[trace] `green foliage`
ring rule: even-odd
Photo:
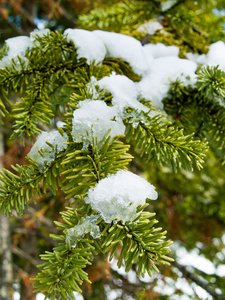
[[[223,26],[224,16],[216,15],[213,11],[216,5],[221,10],[223,6],[223,1],[203,1],[183,0],[179,1],[127,1],[115,4],[110,7],[93,9],[89,14],[79,16],[78,23],[81,27],[91,30],[95,29],[108,30],[128,34],[140,39],[145,43],[149,42],[153,43],[160,42],[169,45],[178,45],[181,49],[181,53],[189,51],[201,53],[207,52],[209,43],[219,40],[224,40]],[[158,20],[163,26],[166,34],[157,32],[153,35],[145,34],[136,31],[139,25],[152,20]]]
[[[4,173],[0,173],[0,179],[2,183],[0,183],[0,197],[1,210],[4,214],[8,216],[12,214],[12,209],[15,209],[18,214],[21,214],[25,208],[28,208],[28,204],[30,201],[37,202],[34,200],[38,197],[41,197],[42,193],[46,193],[47,188],[50,188],[54,195],[61,184],[61,180],[59,175],[57,175],[61,173],[61,167],[62,153],[60,156],[56,158],[52,164],[43,171],[38,169],[34,162],[30,165],[21,165],[12,166],[13,169],[17,174],[11,172],[5,169]]]
[[[119,256],[117,266],[120,268],[124,259],[125,265],[125,270],[127,273],[135,262],[137,265],[137,276],[145,276],[146,270],[151,277],[152,275],[152,270],[158,270],[155,264],[156,262],[164,264],[168,264],[168,261],[174,261],[165,255],[170,251],[168,247],[172,242],[162,242],[165,237],[166,232],[160,232],[161,228],[152,227],[159,221],[150,219],[156,214],[147,212],[141,212],[137,218],[132,223],[120,224],[118,223],[111,226],[107,225],[103,230],[108,234],[103,237],[102,250],[110,255],[110,260],[112,260],[118,249],[118,244],[122,243],[122,247]],[[143,210],[143,207],[138,208]],[[99,223],[99,224],[101,228],[101,223]]]
[[[219,69],[219,66],[214,67],[206,66],[208,67],[203,67],[198,73],[197,82],[197,86],[198,90],[202,93],[203,97],[208,98],[214,98],[219,97],[223,98],[221,99],[223,102],[225,95],[225,72]]]
[[[196,87],[183,87],[181,82],[178,81],[173,84],[169,92],[169,97],[163,99],[165,111],[172,116],[178,123],[178,125],[184,127],[186,132],[195,132],[196,137],[203,139],[205,137],[208,141],[210,146],[217,154],[224,163],[225,151],[224,153],[225,116],[225,112],[223,104],[224,101],[223,96],[223,72],[216,67],[211,70],[208,68],[199,71],[197,79]]]
[[[123,122],[126,127],[125,135],[111,139],[110,130],[101,142],[94,136],[89,136],[88,147],[84,148],[81,141],[74,142],[71,134],[73,111],[79,107],[79,103],[87,99],[104,101],[108,106],[112,106],[113,95],[97,86],[91,87],[93,77],[97,81],[113,72],[126,76],[134,82],[141,80],[128,63],[117,58],[106,57],[101,64],[93,63],[89,66],[85,58],[78,60],[75,45],[67,40],[61,32],[51,32],[41,37],[37,36],[33,47],[27,50],[24,61],[20,56],[0,71],[0,113],[4,118],[8,112],[15,117],[12,139],[20,138],[26,143],[26,137],[33,138],[44,128],[53,129],[58,119],[65,122],[65,126],[59,131],[68,135],[67,149],[57,154],[52,162],[42,170],[35,161],[28,159],[29,165],[13,166],[13,172],[6,170],[0,174],[0,210],[10,216],[14,209],[19,214],[44,194],[50,191],[54,196],[58,190],[62,190],[69,201],[69,207],[61,214],[63,222],[55,222],[61,233],[50,236],[59,243],[51,252],[47,252],[40,257],[46,262],[39,266],[41,270],[35,279],[35,292],[44,292],[49,299],[74,299],[73,291],[81,292],[81,286],[84,281],[90,282],[86,270],[88,265],[92,264],[95,255],[106,255],[111,260],[116,257],[118,267],[125,266],[126,272],[136,268],[137,276],[144,276],[147,271],[150,276],[162,265],[167,265],[173,260],[167,256],[171,242],[165,240],[166,231],[155,227],[157,220],[152,218],[156,215],[151,211],[156,209],[161,223],[170,229],[165,219],[170,215],[166,213],[167,207],[163,201],[158,205],[145,205],[138,207],[139,216],[132,222],[107,223],[85,201],[88,191],[104,178],[121,170],[127,170],[133,158],[129,151],[136,157],[132,166],[145,172],[148,177],[152,176],[156,186],[167,192],[163,197],[174,200],[178,212],[182,215],[179,187],[185,198],[185,208],[188,215],[183,217],[186,221],[184,228],[187,232],[194,221],[198,230],[198,212],[207,217],[216,215],[221,220],[225,213],[223,202],[214,200],[212,196],[205,193],[208,181],[203,178],[190,181],[191,193],[185,177],[191,171],[200,172],[209,145],[215,163],[217,155],[223,163],[225,159],[224,141],[225,131],[224,90],[224,72],[217,67],[199,69],[196,85],[186,87],[178,80],[172,83],[168,96],[163,101],[165,110],[169,116],[154,110],[149,99],[137,99],[150,109],[148,113],[127,106],[122,113]],[[84,28],[111,30],[124,33],[133,29],[132,35],[142,39],[143,44],[149,41],[153,43],[163,42],[167,45],[178,45],[181,49],[181,54],[184,58],[185,51],[206,52],[213,37],[205,33],[200,23],[200,18],[206,23],[202,9],[197,16],[192,13],[188,13],[194,1],[174,1],[171,7],[164,8],[166,1],[127,1],[123,3],[118,3],[106,9],[93,10],[90,14],[79,17],[79,24]],[[95,225],[99,227],[101,235],[97,240],[89,233],[79,237],[74,246],[68,239],[68,230],[73,228],[87,216],[94,216],[98,218]],[[165,32],[157,32],[151,36],[136,31],[139,25],[148,20],[158,20],[164,27]],[[208,163],[207,173],[210,173],[210,186],[217,188],[222,179],[221,173],[214,186],[211,178],[218,176],[219,171],[212,173]],[[193,208],[196,201],[199,206],[193,216],[197,219],[192,220]],[[214,18],[210,24],[221,24],[222,19]],[[217,198],[224,194],[224,189],[221,183]],[[20,99],[15,101],[10,99],[10,94],[16,94]],[[162,171],[170,167],[168,174]],[[190,249],[195,247],[187,242]],[[183,231],[182,236],[190,234]],[[195,4],[200,7],[202,2]],[[208,10],[212,7],[207,3]],[[0,56],[4,55],[4,48]]]
[[[65,171],[61,174],[65,176],[65,177],[63,190],[68,194],[67,197],[68,198],[80,193],[86,193],[89,188],[93,186],[101,179],[105,177],[110,173],[115,173],[122,169],[126,169],[126,167],[133,157],[128,153],[129,146],[125,145],[119,141],[115,141],[113,144],[109,143],[110,135],[104,142],[100,154],[98,151],[95,140],[91,147],[87,150],[79,150],[68,153],[66,159],[62,163],[64,167]]]
[[[47,252],[41,256],[42,260],[47,261],[39,266],[42,270],[34,280],[38,281],[34,285],[36,292],[41,291],[46,293],[46,298],[53,299],[58,298],[65,300],[71,297],[71,299],[75,299],[73,292],[76,291],[81,292],[80,286],[84,280],[88,281],[88,274],[83,269],[93,261],[93,254],[96,254],[95,247],[91,244],[94,244],[90,237],[85,238],[80,241],[78,241],[76,247],[72,247],[67,243],[65,241],[65,235],[51,235],[52,238],[58,241],[64,241],[59,243],[59,246],[55,247],[53,252]],[[57,223],[61,230],[65,230],[76,225],[79,218],[77,211],[69,207],[67,211],[62,213],[64,224]]]
[[[108,30],[118,32],[120,32],[122,28],[126,25],[133,26],[137,26],[138,23],[153,17],[155,12],[158,7],[153,0],[151,4],[147,1],[125,1],[125,3],[118,3],[106,9],[102,8],[98,8],[92,11],[87,15],[80,15],[78,20],[78,24],[83,28],[92,29],[97,27],[102,30]],[[154,11],[152,8],[153,5]]]
[[[64,223],[56,222],[58,229],[65,231],[63,235],[51,235],[52,238],[60,242],[58,247],[55,247],[53,252],[48,252],[40,257],[47,262],[39,266],[43,269],[34,280],[36,280],[35,287],[35,291],[39,291],[46,292],[46,298],[53,299],[57,296],[60,299],[64,299],[73,298],[73,291],[82,292],[78,286],[82,284],[83,280],[88,281],[87,273],[83,270],[93,259],[93,255],[99,252],[106,253],[110,260],[115,256],[118,258],[118,268],[125,262],[126,272],[130,270],[133,264],[137,264],[137,276],[144,276],[146,270],[152,277],[152,270],[158,271],[156,263],[166,264],[174,260],[166,256],[169,251],[170,242],[164,241],[166,232],[161,232],[161,228],[155,228],[154,226],[158,221],[151,218],[156,214],[142,211],[134,222],[124,224],[120,223],[114,224],[106,224],[101,218],[97,222],[101,232],[101,237],[95,241],[91,236],[86,236],[80,240],[77,240],[76,247],[70,244],[66,239],[66,231],[76,225],[83,212],[82,202],[84,197],[79,197],[77,209],[67,208],[67,211],[62,213]],[[140,212],[144,207],[139,207]]]
[[[141,157],[145,156],[148,161],[153,160],[159,163],[161,166],[166,164],[166,163],[172,167],[175,172],[182,168],[188,170],[192,170],[194,168],[200,169],[202,166],[204,154],[206,150],[206,144],[198,141],[197,140],[193,141],[193,134],[187,135],[183,135],[183,129],[178,129],[173,126],[172,123],[167,121],[164,115],[159,113],[151,119],[147,113],[142,113],[135,119],[127,117],[126,121],[127,129],[126,133],[127,143],[131,142],[136,152],[137,150]]]

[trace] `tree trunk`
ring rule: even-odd
[[[12,257],[11,246],[10,223],[8,218],[1,214],[0,217],[0,254],[1,258],[0,263],[0,299],[3,300],[9,300],[13,299],[13,292],[12,288],[13,276]],[[4,151],[3,135],[1,131],[0,132],[0,170],[2,170],[3,169],[2,158]]]

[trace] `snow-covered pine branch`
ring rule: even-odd
[[[68,198],[76,199],[66,211],[62,213],[64,223],[56,223],[63,233],[52,237],[60,242],[58,247],[42,256],[46,262],[37,277],[36,290],[45,292],[52,300],[57,295],[63,299],[73,298],[73,291],[79,291],[83,280],[89,280],[83,269],[92,261],[95,254],[105,252],[112,258],[122,244],[119,256],[118,267],[125,261],[126,272],[136,263],[138,275],[144,275],[146,270],[150,276],[153,269],[157,270],[156,263],[167,264],[171,259],[167,256],[171,242],[164,241],[166,232],[154,227],[156,220],[152,220],[154,213],[144,212],[149,199],[157,199],[157,194],[153,186],[142,178],[127,171],[128,165],[132,158],[128,151],[130,144],[136,155],[144,156],[147,161],[153,159],[161,165],[169,164],[176,170],[183,169],[201,168],[206,148],[205,138],[210,136],[206,128],[199,134],[190,132],[185,127],[187,134],[167,116],[170,98],[177,84],[180,90],[188,89],[194,92],[202,99],[202,89],[206,89],[208,73],[203,71],[197,75],[198,67],[214,66],[219,64],[223,73],[224,44],[221,42],[211,45],[208,55],[195,57],[189,54],[186,59],[179,58],[179,49],[174,46],[167,46],[160,44],[142,46],[139,41],[126,35],[109,32],[68,29],[63,33],[54,33],[47,30],[30,34],[30,38],[21,37],[8,40],[2,53],[0,83],[3,97],[0,103],[3,116],[6,111],[5,106],[9,92],[20,93],[22,98],[13,107],[12,113],[15,118],[13,138],[20,137],[33,137],[40,133],[27,157],[30,165],[13,167],[17,174],[7,171],[1,174],[0,207],[6,214],[10,214],[14,208],[19,214],[36,195],[41,196],[49,187],[54,194],[58,188],[64,191]],[[220,113],[224,111],[224,104],[212,93],[211,103],[217,106]],[[204,108],[212,118],[208,118],[210,132],[216,121],[207,104]],[[61,128],[52,130],[57,117],[63,123]],[[212,51],[220,51],[215,62],[212,58]],[[43,124],[48,125],[49,132],[40,132]],[[219,96],[223,95],[223,87],[217,92]],[[200,138],[193,141],[194,134]],[[188,99],[194,104],[196,99]],[[223,123],[220,130],[224,130]]]

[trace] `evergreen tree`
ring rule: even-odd
[[[224,137],[224,95],[225,49],[222,17],[216,14],[222,6],[222,1],[206,3],[202,1],[127,1],[91,11],[77,19],[81,29],[52,32],[48,30],[31,33],[30,38],[23,36],[7,40],[1,51],[0,71],[1,100],[0,105],[3,124],[7,124],[10,114],[14,119],[12,140],[21,140],[25,145],[30,138],[34,143],[27,157],[28,163],[13,166],[1,173],[0,206],[5,215],[22,214],[31,202],[48,195],[59,195],[67,207],[61,212],[61,220],[54,221],[59,230],[50,236],[58,245],[41,256],[43,262],[35,279],[35,292],[41,291],[50,299],[74,299],[74,292],[85,292],[87,299],[95,299],[85,289],[83,282],[90,282],[87,271],[96,256],[116,261],[118,268],[124,267],[126,272],[134,269],[137,275],[133,290],[123,288],[121,299],[129,294],[135,299],[147,299],[151,296],[160,299],[171,298],[167,291],[160,293],[158,287],[165,280],[165,286],[173,285],[173,296],[185,294],[176,284],[182,276],[200,286],[214,299],[224,299],[225,292],[222,279],[216,271],[210,275],[196,267],[190,270],[180,263],[180,249],[197,250],[217,267],[223,262],[224,206],[224,160],[225,156]],[[147,273],[152,279],[144,286],[139,284]],[[191,282],[194,291],[193,298],[199,299],[197,291]],[[18,101],[11,100],[11,94],[20,97]],[[171,240],[175,241],[170,255]],[[116,271],[114,276],[125,277]],[[157,197],[155,187],[159,194],[159,199],[153,202]],[[148,182],[138,175],[144,175]],[[158,222],[163,228],[155,226]],[[158,270],[161,275],[155,276]]]

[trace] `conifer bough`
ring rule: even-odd
[[[58,188],[65,192],[65,198],[73,199],[62,215],[63,223],[55,222],[61,233],[50,236],[60,243],[51,252],[47,252],[41,256],[44,261],[36,278],[35,291],[41,291],[50,299],[74,299],[74,291],[81,292],[80,286],[84,280],[89,282],[88,275],[84,270],[98,253],[106,253],[110,260],[115,258],[119,267],[124,265],[127,272],[135,265],[138,276],[145,276],[146,272],[151,276],[158,264],[168,264],[173,260],[167,256],[171,242],[165,240],[166,231],[154,226],[158,221],[153,218],[155,214],[146,210],[150,201],[158,198],[154,187],[144,179],[128,171],[128,166],[133,158],[129,151],[130,147],[134,156],[139,156],[148,161],[152,160],[161,165],[170,165],[175,170],[201,168],[206,148],[206,138],[210,142],[213,135],[205,127],[199,139],[192,133],[185,134],[183,130],[174,124],[162,108],[172,115],[176,106],[170,100],[170,95],[181,90],[189,89],[197,95],[192,101],[194,106],[197,97],[202,98],[202,90],[206,89],[211,97],[218,96],[215,103],[212,99],[203,106],[209,113],[213,105],[217,105],[218,113],[222,111],[218,98],[224,95],[221,73],[216,67],[213,71],[204,68],[196,75],[197,63],[190,59],[178,58],[179,48],[153,45],[142,46],[139,41],[126,35],[108,32],[68,29],[64,33],[45,30],[32,33],[30,38],[20,37],[7,40],[1,54],[0,69],[0,83],[1,91],[0,110],[3,122],[9,102],[12,106],[12,114],[15,119],[13,137],[24,139],[40,134],[27,157],[29,164],[21,166],[17,165],[13,167],[14,173],[6,170],[0,176],[0,208],[6,215],[10,215],[14,209],[19,214],[34,200],[50,189],[54,195]],[[12,92],[20,96],[20,100],[15,104],[8,96]],[[212,77],[215,83],[212,90],[206,88]],[[40,131],[43,126],[48,127],[48,131]],[[176,78],[180,78],[182,82],[177,83]],[[219,130],[224,130],[223,122]],[[207,122],[214,122],[213,118]]]

